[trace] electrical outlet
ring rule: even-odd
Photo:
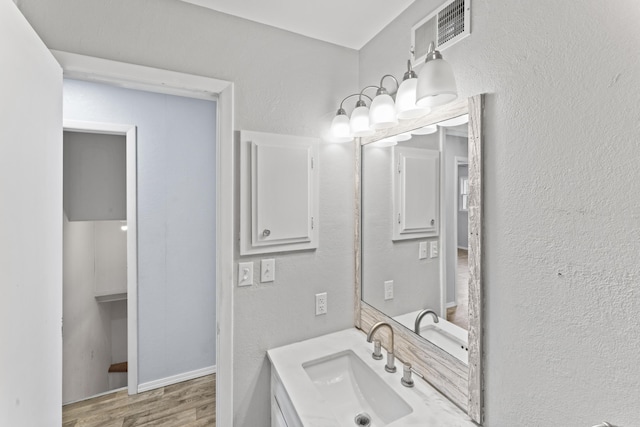
[[[431,241],[430,244],[430,258],[437,258],[439,255],[438,241]]]
[[[384,284],[384,293],[385,291],[384,298],[386,300],[390,300],[394,298],[394,287],[393,280],[389,280],[391,281],[385,281]]]
[[[261,262],[261,283],[268,282],[273,282],[275,279],[275,259],[262,259]]]
[[[327,312],[327,294],[325,291],[324,293],[320,293],[315,295],[316,308],[315,312],[316,316],[324,314],[328,313]]]
[[[419,245],[419,259],[426,259],[427,257],[427,242],[420,242]]]
[[[253,283],[253,262],[238,263],[238,286],[251,286]]]

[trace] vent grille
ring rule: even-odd
[[[470,35],[470,4],[471,0],[449,0],[425,18],[412,27],[412,46],[414,53],[414,65],[423,63],[428,50],[429,42],[434,41],[438,50],[442,51]]]
[[[464,33],[465,29],[465,0],[455,0],[438,13],[438,46],[441,46],[453,39],[457,36]]]

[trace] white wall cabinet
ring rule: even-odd
[[[318,139],[245,131],[241,131],[241,205],[240,246],[242,255],[309,249],[317,249],[318,221],[318,149],[319,143]]]
[[[439,230],[439,151],[409,147],[394,146],[394,154],[393,189],[394,193],[393,200],[393,241],[438,236]]]

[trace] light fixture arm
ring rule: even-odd
[[[404,75],[403,77],[403,81],[413,78],[417,78],[417,75],[413,69],[411,64],[411,60],[407,60],[407,70]],[[413,55],[413,50],[412,53]]]
[[[393,75],[387,74],[381,78],[376,95],[387,94],[389,93],[383,85],[383,80],[388,77],[392,78],[396,85],[396,93],[399,87],[399,82]]]
[[[357,93],[346,96],[341,102],[338,110],[336,114],[337,115],[346,115],[346,112],[343,107],[343,103],[350,98],[355,97],[359,97],[359,103],[362,96],[364,96],[370,100],[371,103],[372,99],[372,98],[365,94],[361,93]]]

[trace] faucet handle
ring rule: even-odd
[[[380,360],[383,358],[381,350],[381,341],[379,340],[374,340],[374,350],[372,354],[372,358],[376,360]]]
[[[410,363],[404,363],[403,368],[403,376],[401,380],[401,384],[406,387],[412,387],[414,386],[414,382],[412,378],[412,367]]]

